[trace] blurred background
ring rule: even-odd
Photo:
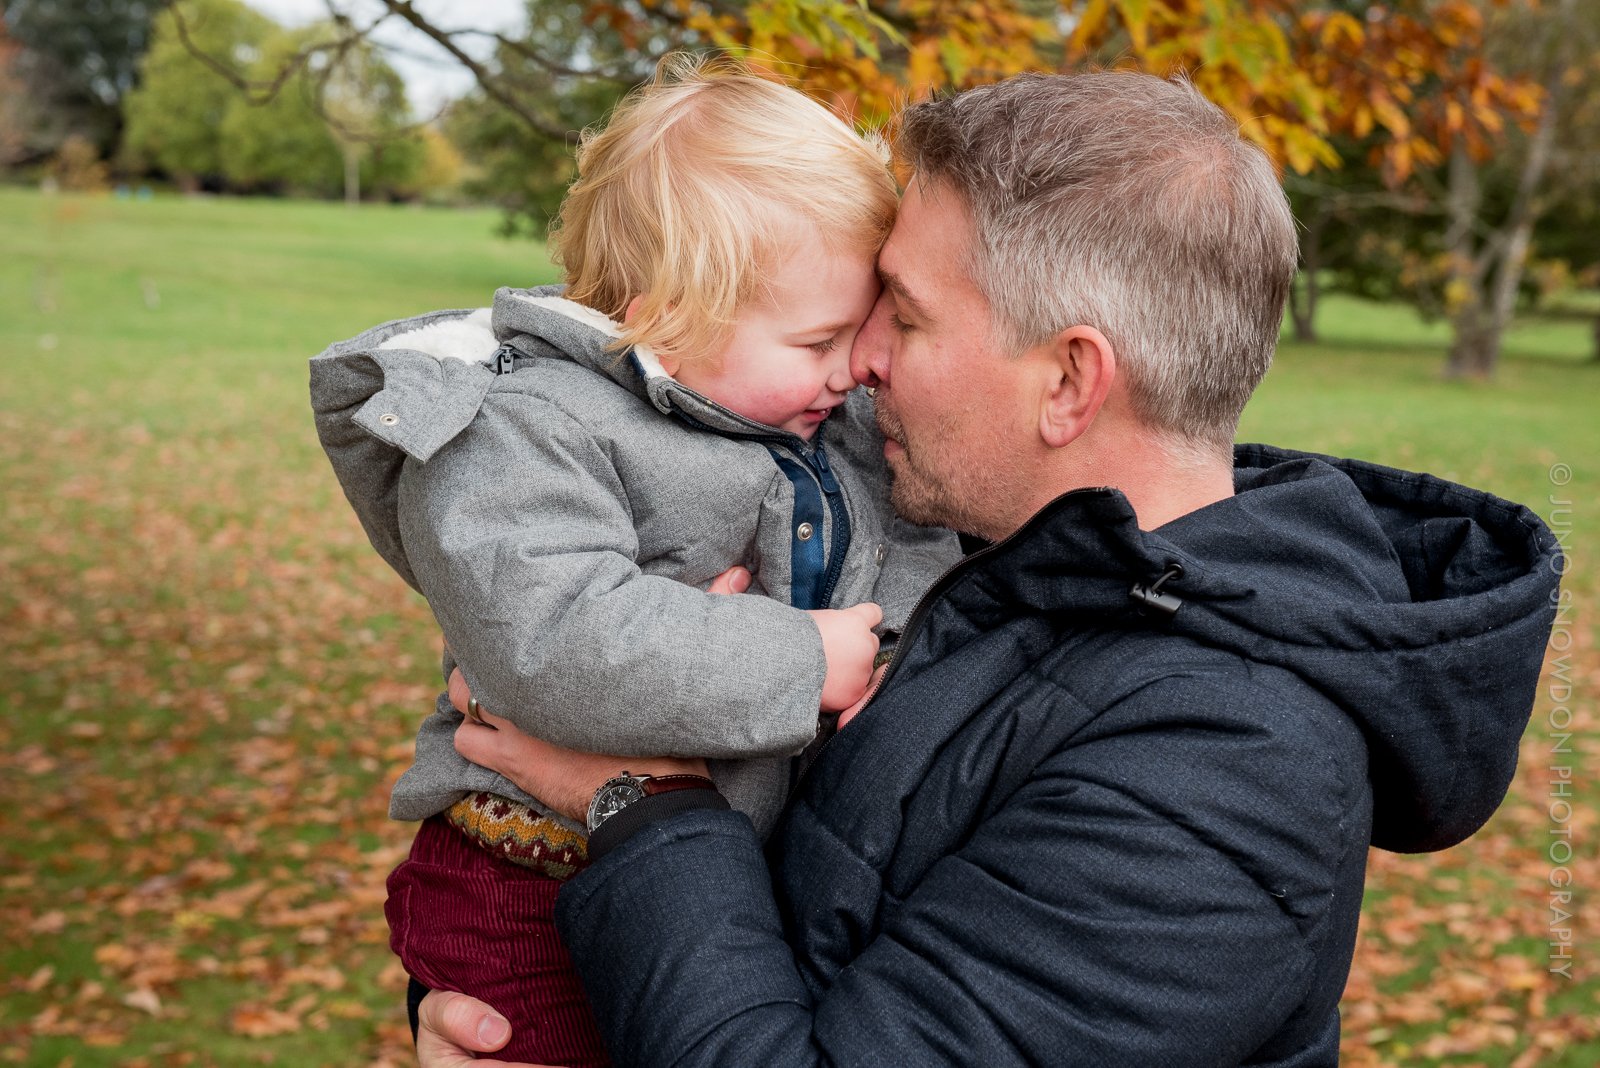
[[[1595,645],[1600,482],[1600,4],[1593,0],[1290,1],[1286,0],[830,0],[561,2],[557,0],[8,0],[0,28],[0,672],[0,1063],[51,1065],[403,1064],[411,1059],[400,971],[387,950],[382,879],[407,846],[411,828],[385,820],[386,796],[437,687],[437,639],[426,607],[370,551],[315,443],[306,396],[306,358],[373,323],[437,308],[486,305],[494,287],[556,280],[543,242],[581,131],[675,47],[735,49],[876,128],[903,102],[1032,69],[1071,70],[1098,63],[1190,75],[1279,161],[1302,228],[1303,262],[1277,363],[1246,414],[1243,437],[1430,471],[1522,501],[1549,521],[1571,557],[1549,663],[1510,798],[1472,841],[1436,856],[1373,854],[1364,921],[1344,1008],[1346,1065],[1592,1066],[1600,1061],[1596,743],[1600,664]]]

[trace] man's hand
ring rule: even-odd
[[[509,1023],[486,1004],[465,994],[435,990],[426,995],[419,1007],[419,1026],[416,1049],[420,1068],[466,1068],[470,1066],[516,1066],[522,1062],[475,1059],[474,1052],[492,1052],[501,1048],[509,1041],[511,1030]]]
[[[465,719],[457,728],[454,741],[456,750],[465,758],[502,775],[553,810],[581,822],[586,818],[590,802],[600,786],[625,770],[634,775],[665,775],[680,774],[709,775],[705,760],[663,757],[624,757],[571,750],[524,733],[510,722],[479,707],[483,725]]]
[[[716,594],[741,594],[750,588],[752,577],[748,569],[735,565],[715,578],[707,588],[706,592]]]
[[[482,723],[467,718],[457,727],[454,746],[463,757],[502,775],[553,810],[581,822],[587,817],[588,806],[599,786],[625,770],[636,775],[694,774],[708,776],[705,760],[663,757],[623,757],[570,750],[530,735],[479,705],[476,710]],[[843,636],[838,641],[863,648],[862,632],[871,642],[860,686],[847,695],[841,686],[842,709],[861,698],[878,642],[869,630],[882,616],[876,605],[862,605],[845,612],[811,613],[847,619],[830,627]],[[706,592],[731,595],[741,593],[751,585],[751,573],[737,565],[716,577]],[[453,707],[466,716],[473,695],[460,669],[454,669],[446,687]]]
[[[882,609],[869,601],[843,610],[813,610],[809,612],[820,632],[827,665],[827,671],[821,695],[821,708],[825,711],[841,711],[851,709],[859,703],[869,688],[873,674],[873,661],[879,649],[879,639],[870,629],[882,621]]]

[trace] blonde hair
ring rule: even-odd
[[[634,296],[643,297],[618,345],[641,345],[679,361],[707,357],[723,348],[740,308],[759,295],[797,237],[797,226],[812,225],[830,250],[875,253],[892,224],[898,196],[882,145],[863,138],[831,110],[791,88],[758,76],[740,63],[679,53],[662,60],[653,82],[624,97],[604,129],[585,131],[577,153],[578,178],[570,187],[552,231],[557,259],[565,271],[568,298],[621,320]]]

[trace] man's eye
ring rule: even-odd
[[[838,344],[836,337],[831,337],[822,341],[810,344],[808,347],[819,354],[826,354],[836,349]]]
[[[889,320],[891,327],[899,333],[906,333],[913,329],[911,325],[907,323],[899,317],[897,313],[891,313]]]

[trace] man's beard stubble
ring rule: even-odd
[[[881,434],[899,444],[901,452],[894,460],[889,461],[891,505],[899,517],[916,525],[945,527],[965,533],[986,537],[982,528],[988,526],[974,512],[960,501],[957,488],[920,466],[916,457],[930,458],[940,447],[932,439],[942,439],[947,444],[953,439],[944,425],[933,426],[915,454],[906,439],[904,425],[889,405],[885,388],[879,387],[873,398],[875,418]]]

